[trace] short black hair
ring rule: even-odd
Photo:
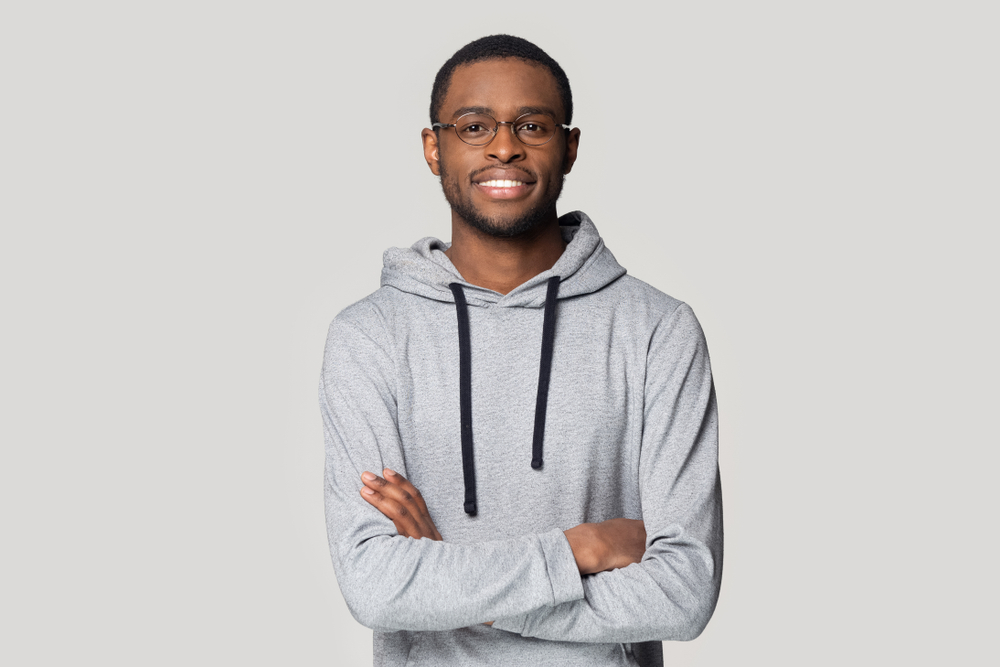
[[[514,58],[540,65],[549,70],[556,80],[558,90],[565,112],[565,118],[562,123],[571,124],[573,107],[571,90],[568,78],[558,63],[539,47],[525,39],[514,36],[501,34],[483,37],[467,44],[456,52],[441,68],[436,75],[431,94],[430,115],[431,123],[440,122],[438,117],[455,69],[462,65],[495,59]]]

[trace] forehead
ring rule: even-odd
[[[548,111],[561,121],[564,112],[555,77],[543,66],[512,58],[490,60],[462,65],[454,70],[441,109],[441,115],[445,118],[456,118],[460,110],[471,107],[480,107],[492,110],[499,120],[512,120],[519,114],[517,110],[530,107]]]

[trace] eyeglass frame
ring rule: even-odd
[[[448,123],[434,122],[431,127],[436,130],[442,128],[446,128],[451,127],[456,129],[456,135],[460,140],[467,145],[479,148],[489,145],[498,135],[500,126],[505,124],[510,126],[512,136],[525,146],[532,147],[540,147],[548,144],[557,133],[555,132],[544,142],[540,144],[529,144],[520,139],[514,128],[515,124],[522,118],[533,115],[549,115],[545,113],[539,114],[536,112],[531,112],[525,113],[519,116],[513,121],[498,121],[490,114],[473,111],[463,114],[456,119],[456,123]],[[470,115],[476,115],[488,117],[493,120],[495,126],[492,130],[492,137],[486,142],[482,144],[471,144],[461,137],[457,129],[460,119]],[[572,129],[571,125],[556,123],[556,127],[566,130]]]

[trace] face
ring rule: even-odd
[[[561,191],[564,176],[570,171],[576,158],[580,130],[560,131],[543,146],[527,146],[514,136],[509,125],[501,125],[492,141],[485,146],[471,146],[461,141],[453,128],[441,128],[438,134],[428,128],[422,132],[425,157],[433,173],[440,176],[445,196],[452,208],[454,218],[492,236],[511,237],[523,235],[542,224],[556,219],[555,204]],[[470,110],[487,113],[499,121],[513,121],[529,109],[547,111],[559,124],[566,121],[555,79],[546,68],[516,59],[502,59],[463,65],[454,70],[438,121],[451,124]]]

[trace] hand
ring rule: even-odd
[[[361,490],[361,496],[394,523],[398,533],[402,536],[418,539],[426,537],[432,540],[442,541],[442,537],[431,519],[425,503],[419,491],[407,480],[393,470],[387,468],[383,470],[384,478],[379,477],[367,471],[362,474],[362,481],[364,485]]]
[[[361,491],[362,497],[393,522],[400,536],[418,538],[425,537],[438,541],[443,541],[431,519],[425,503],[418,489],[396,472],[386,468],[383,472],[386,478],[381,478],[367,471],[362,474],[363,487]],[[483,625],[492,626],[493,620]]]
[[[640,562],[645,551],[646,532],[642,521],[622,518],[609,520],[599,523],[581,524],[565,532],[581,574],[590,574],[624,567],[630,564]]]

